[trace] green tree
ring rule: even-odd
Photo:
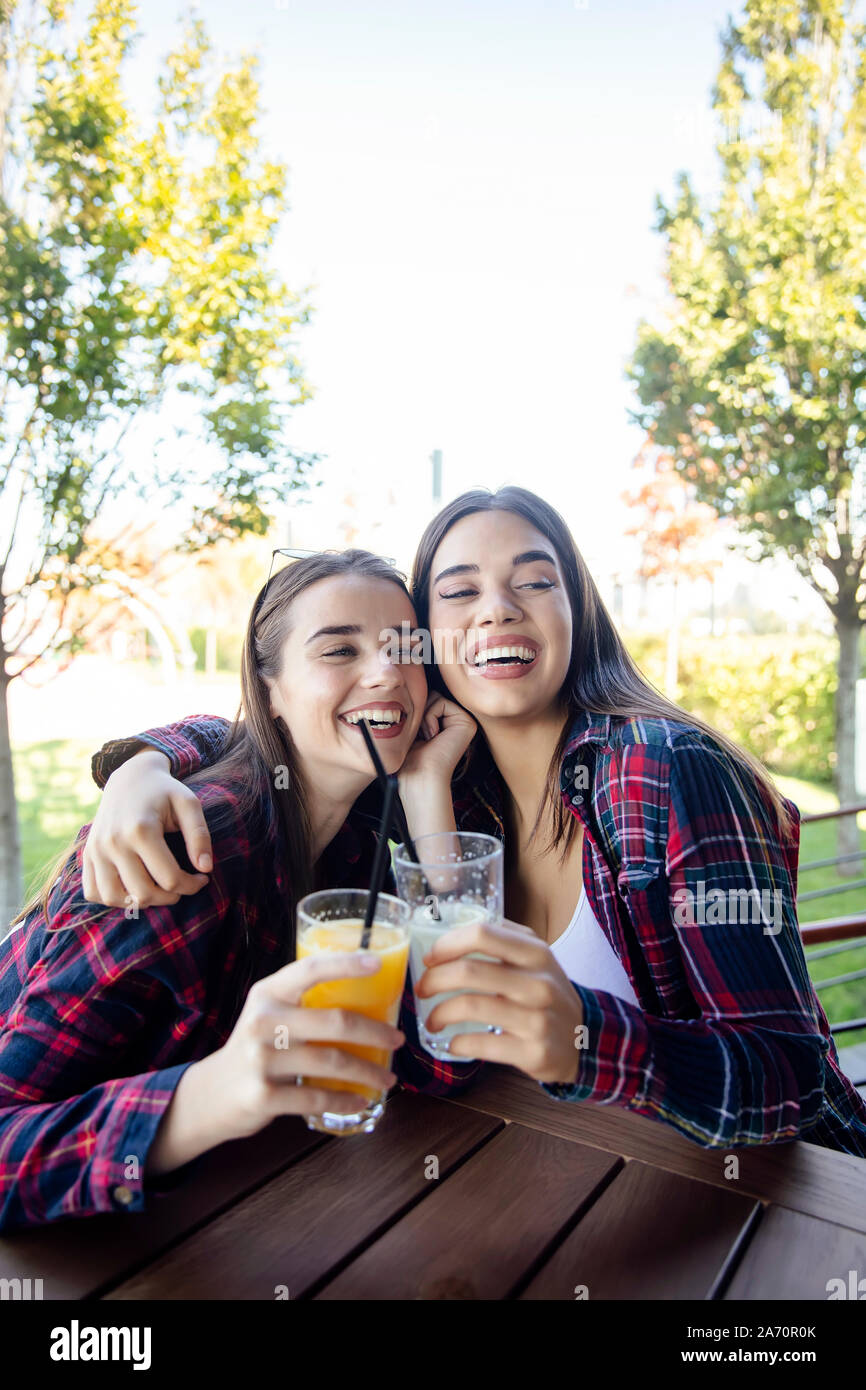
[[[685,172],[670,207],[657,198],[658,228],[665,240],[669,311],[663,324],[641,323],[630,372],[641,405],[632,416],[666,450],[703,500],[738,522],[747,554],[756,559],[784,553],[825,601],[833,617],[839,644],[835,774],[841,802],[854,802],[855,692],[860,634],[866,617],[866,317],[866,32],[850,0],[748,0],[740,23],[729,22],[722,36],[722,59],[711,100],[719,122],[720,188],[703,207]],[[851,818],[840,823],[840,849],[856,852],[856,829]]]
[[[82,643],[78,614],[93,606],[73,601],[123,569],[123,549],[109,528],[122,531],[132,513],[179,519],[173,544],[194,552],[234,534],[266,532],[274,506],[301,481],[314,458],[291,449],[288,421],[291,410],[310,395],[294,349],[296,330],[310,315],[306,292],[290,292],[269,261],[286,202],[286,168],[262,154],[256,56],[246,53],[229,66],[215,64],[204,25],[190,14],[157,79],[153,117],[139,119],[124,88],[125,66],[136,39],[136,6],[127,0],[94,0],[84,15],[68,0],[0,1],[0,505],[4,517],[0,534],[0,921],[7,922],[19,902],[19,853],[6,698],[9,682],[44,656]],[[144,467],[132,463],[132,432],[154,420],[166,431]]]

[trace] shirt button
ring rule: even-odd
[[[113,1191],[113,1197],[115,1201],[125,1206],[129,1205],[134,1199],[134,1195],[127,1185],[119,1185]]]
[[[577,794],[571,798],[571,803],[574,805],[581,805],[584,800],[583,794]]]

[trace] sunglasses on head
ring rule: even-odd
[[[289,548],[277,548],[272,551],[271,564],[266,582],[259,596],[256,606],[257,612],[264,598],[274,573],[275,560],[278,555],[288,559],[299,560],[319,555],[341,553],[337,551],[317,550],[305,550]],[[392,557],[380,556],[376,557],[391,567],[406,582],[406,576],[396,569],[396,560]]]

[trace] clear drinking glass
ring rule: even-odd
[[[480,920],[494,924],[501,923],[503,915],[503,853],[501,843],[490,835],[454,831],[422,836],[415,841],[419,862],[412,860],[404,844],[395,849],[393,861],[397,893],[410,906],[410,971],[414,989],[425,970],[422,958],[439,937],[457,928]],[[460,1062],[476,1059],[453,1055],[449,1049],[450,1040],[459,1033],[501,1033],[501,1029],[484,1023],[453,1023],[434,1035],[426,1028],[427,1018],[438,1003],[467,991],[448,991],[424,999],[415,994],[419,1039],[426,1052],[439,1059]],[[487,960],[497,959],[475,951],[469,958]]]
[[[378,894],[373,927],[368,948],[382,957],[381,969],[371,976],[323,981],[306,990],[301,1001],[303,1007],[342,1008],[397,1026],[408,964],[408,905],[391,895]],[[366,889],[339,889],[314,892],[298,902],[297,915],[296,959],[325,952],[359,950],[369,895]],[[307,1117],[308,1128],[329,1134],[344,1135],[372,1132],[384,1111],[388,1091],[376,1093],[370,1086],[328,1078],[307,1077],[306,1084],[330,1090],[355,1092],[369,1096],[369,1103],[357,1113],[325,1113]],[[386,1049],[357,1044],[339,1043],[342,1048],[388,1069],[392,1054]]]

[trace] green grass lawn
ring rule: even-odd
[[[799,893],[836,886],[839,892],[799,904],[799,919],[802,924],[864,911],[866,891],[863,887],[845,890],[845,880],[834,867],[802,871],[802,864],[832,857],[836,852],[837,822],[824,821],[801,826]],[[818,990],[819,998],[831,1024],[866,1016],[866,979],[860,979]],[[803,815],[832,809],[839,804],[831,788],[779,776],[776,780],[782,792],[799,806]],[[817,960],[811,958],[813,948],[806,951],[811,977],[815,983],[866,967],[866,945],[860,945]],[[839,1034],[836,1047],[842,1048],[866,1042],[866,1029]],[[866,813],[857,817],[861,843],[866,851]],[[866,877],[865,869],[851,876],[849,883]]]
[[[22,746],[14,752],[26,893],[33,891],[44,870],[92,816],[100,795],[90,776],[90,757],[94,749],[88,742],[55,740]],[[834,868],[813,870],[801,875],[800,891],[837,885],[838,893],[802,904],[799,919],[804,923],[863,910],[866,890],[845,891],[845,880],[839,878]],[[822,1003],[831,1023],[866,1016],[866,978],[818,991]],[[802,814],[833,808],[838,803],[830,787],[788,778],[777,778],[781,790],[799,805]],[[802,826],[800,862],[829,858],[835,853],[836,824],[831,821]],[[809,963],[815,982],[866,967],[866,945]],[[840,1036],[839,1047],[866,1041],[866,1029]],[[866,815],[859,817],[861,842],[866,852]]]
[[[14,756],[25,891],[27,897],[38,885],[46,866],[52,863],[59,852],[71,842],[81,826],[90,820],[98,803],[100,793],[90,776],[90,758],[95,749],[90,742],[75,740],[54,740],[26,745],[15,750]]]

